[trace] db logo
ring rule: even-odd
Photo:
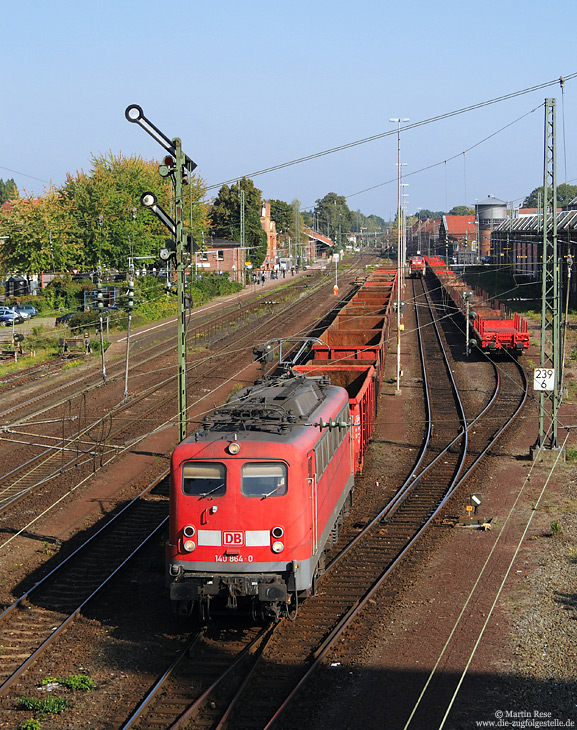
[[[223,532],[224,544],[226,546],[243,546],[243,532]]]

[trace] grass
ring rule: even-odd
[[[65,698],[53,697],[40,698],[22,697],[17,698],[17,707],[20,709],[31,711],[36,715],[38,719],[44,719],[49,714],[61,714],[68,706],[68,702]]]
[[[79,357],[81,358],[68,360],[62,367],[62,370],[68,370],[73,369],[77,367],[83,363],[84,361],[83,357]]]
[[[577,448],[575,447],[568,447],[566,450],[566,462],[570,463],[574,463],[577,462]]]
[[[68,675],[64,677],[60,676],[55,677],[51,676],[47,676],[41,681],[42,686],[50,684],[57,683],[64,687],[73,691],[90,691],[96,686],[95,681],[86,675],[80,674],[78,675]]]
[[[27,710],[34,713],[34,717],[20,723],[20,730],[40,730],[43,722],[49,714],[60,714],[69,707],[68,699],[52,696],[40,698],[26,697],[19,697],[16,701],[18,709]],[[52,684],[57,684],[69,690],[85,692],[90,691],[95,688],[96,684],[88,675],[76,674],[64,676],[47,676],[42,679],[41,685],[46,686]]]
[[[20,724],[20,730],[41,730],[42,724],[41,720],[35,718],[31,718],[24,721]]]
[[[561,524],[560,524],[558,520],[553,521],[550,526],[550,531],[552,535],[556,535],[561,533],[563,529]]]
[[[0,377],[6,376],[23,369],[52,360],[57,352],[57,347],[52,347],[35,350],[36,355],[19,356],[17,362],[12,359],[3,361],[0,364]]]

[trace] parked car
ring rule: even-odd
[[[60,316],[57,317],[55,321],[56,326],[62,325],[63,324],[67,324],[71,318],[79,314],[79,312],[74,311],[76,312],[69,312]]]
[[[38,315],[38,310],[33,306],[29,304],[25,304],[17,307],[15,308],[21,313],[27,313],[30,317],[34,317]]]
[[[31,317],[30,313],[20,309],[19,307],[12,307],[11,309],[18,315],[24,319],[25,320],[27,320],[31,318]]]
[[[6,326],[10,326],[14,324],[20,324],[24,321],[24,317],[17,312],[10,308],[6,307],[0,307],[0,322]]]

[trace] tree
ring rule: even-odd
[[[170,215],[171,209],[171,178],[162,178],[158,173],[158,162],[146,161],[137,156],[127,157],[110,153],[92,158],[92,170],[88,174],[82,171],[68,177],[60,192],[62,196],[69,204],[73,221],[69,234],[84,247],[86,264],[92,268],[100,263],[122,269],[126,269],[129,256],[158,256],[158,252],[169,233],[156,217],[141,207],[140,198],[143,192],[150,191],[156,195],[160,206]],[[186,226],[190,226],[192,213],[192,231],[197,235],[206,225],[207,207],[201,202],[206,189],[200,177],[192,174],[185,189],[183,218]]]
[[[316,220],[316,227],[318,231],[324,233],[336,241],[339,246],[343,245],[344,236],[353,228],[354,215],[349,209],[344,196],[340,196],[332,192],[326,195],[321,199],[317,200],[314,211],[314,215]]]
[[[277,250],[279,256],[285,255],[290,250],[289,245],[297,239],[296,233],[297,217],[295,213],[295,201],[291,204],[280,200],[270,200],[270,217],[275,223],[278,237]],[[309,225],[306,220],[304,212],[301,215],[301,223],[304,225]],[[300,203],[297,208],[300,209]]]
[[[557,186],[557,204],[561,207],[566,205],[577,196],[577,185],[569,185],[564,183]],[[523,203],[523,207],[528,208],[537,208],[539,204],[539,195],[542,205],[544,187],[542,186],[534,189],[525,199]]]
[[[5,182],[0,177],[0,205],[8,200],[12,200],[18,196],[18,192],[14,179],[9,179]]]
[[[43,196],[37,199],[30,196],[13,199],[11,209],[0,214],[0,235],[7,236],[1,248],[3,265],[6,269],[28,273],[37,273],[43,271],[63,271],[83,264],[84,252],[78,240],[69,234],[73,224],[69,205],[55,188],[50,187]]]
[[[295,220],[293,208],[290,204],[280,200],[269,200],[271,220],[275,221],[277,233],[281,234],[281,232],[294,237]]]
[[[158,163],[110,153],[92,158],[92,169],[88,174],[83,171],[68,175],[65,183],[60,189],[48,188],[39,199],[15,197],[10,210],[4,211],[0,217],[0,235],[8,236],[0,250],[6,267],[25,272],[55,271],[62,272],[72,268],[94,268],[99,264],[126,271],[129,256],[157,256],[169,233],[150,212],[144,210],[140,203],[142,193],[148,191],[155,193],[162,208],[171,215],[171,180],[158,175]],[[208,207],[203,201],[205,186],[201,178],[193,174],[189,176],[184,199],[183,216],[186,232],[192,231],[197,239],[206,227]]]
[[[210,232],[214,237],[240,241],[241,235],[240,224],[241,190],[244,191],[245,221],[245,241],[247,248],[247,260],[251,261],[254,267],[259,267],[265,259],[267,252],[267,238],[260,221],[262,202],[262,193],[249,178],[244,178],[230,186],[226,185],[222,186],[210,212]]]
[[[473,215],[475,214],[475,209],[472,207],[470,207],[463,205],[453,207],[449,212],[448,215],[462,216]]]
[[[365,229],[367,232],[372,233],[379,230],[384,231],[386,227],[386,221],[381,217],[373,214],[366,216],[359,210],[354,212],[354,218],[353,231],[357,232],[361,232],[361,229]]]
[[[420,209],[416,214],[417,218],[421,220],[433,219],[437,218],[441,218],[445,215],[445,211],[433,211],[426,209]]]

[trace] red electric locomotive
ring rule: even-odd
[[[205,618],[212,600],[219,598],[231,609],[248,602],[254,614],[277,618],[298,605],[298,599],[313,592],[315,578],[324,566],[324,555],[336,538],[338,528],[351,503],[354,478],[354,457],[349,426],[349,398],[346,389],[330,385],[328,379],[291,375],[260,381],[238,393],[225,405],[215,410],[205,420],[204,427],[178,445],[172,456],[169,540],[167,544],[167,578],[174,609],[186,615],[196,606]]]

